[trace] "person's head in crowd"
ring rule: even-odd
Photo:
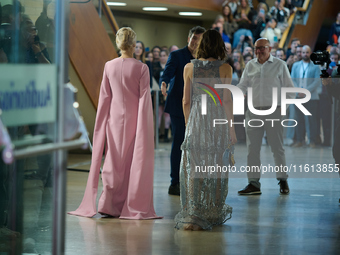
[[[162,45],[161,50],[168,50],[168,47],[167,46],[163,46]]]
[[[29,48],[31,48],[34,43],[36,43],[37,36],[37,32],[38,32],[32,20],[26,15],[24,14],[20,17],[22,17],[22,20],[20,25],[21,37],[21,42],[22,46],[28,49]]]
[[[241,52],[239,50],[235,49],[233,51],[233,58],[234,62],[240,62],[241,58]]]
[[[196,52],[195,52],[197,48],[203,33],[206,31],[205,28],[204,28],[200,26],[196,26],[189,30],[188,39],[188,48],[192,55],[195,56],[196,54]]]
[[[249,46],[248,46],[244,48],[243,52],[243,56],[247,55],[248,54],[252,55],[253,56],[254,55],[253,48]]]
[[[241,13],[241,9],[245,10],[244,12],[247,16],[250,10],[250,7],[248,1],[249,0],[240,0],[240,6],[239,4],[238,9],[239,11],[237,12]]]
[[[240,68],[243,70],[245,66],[243,55],[242,55],[241,51],[237,50],[236,48],[233,52],[232,57],[233,55],[234,67],[237,67],[237,64],[235,63],[239,63],[240,64]]]
[[[329,44],[328,44],[326,48],[326,50],[330,53],[331,50],[333,46]]]
[[[165,65],[168,59],[169,54],[167,49],[163,50],[161,50],[160,55],[160,63]]]
[[[179,49],[178,47],[179,46],[173,45],[169,47],[169,53],[170,53]]]
[[[339,50],[339,48],[335,46],[333,46],[331,47],[329,52],[331,53],[329,54],[336,53],[340,53]]]
[[[123,54],[125,52],[129,53],[133,53],[135,51],[136,41],[136,33],[129,27],[123,27],[119,29],[116,34],[116,42],[117,46]]]
[[[339,11],[337,15],[336,22],[338,24],[340,24],[340,13]]]
[[[222,13],[224,20],[225,21],[232,22],[234,18],[230,7],[228,4],[226,4],[222,6]]]
[[[277,6],[277,8],[283,8],[285,5],[285,0],[279,0],[275,1],[275,6]]]
[[[203,34],[198,46],[196,58],[198,59],[202,58],[204,59],[213,58],[221,60],[223,60],[227,58],[227,54],[222,37],[221,36],[216,30],[208,30],[203,33]]]
[[[270,54],[274,56],[275,58],[276,56],[276,49],[274,48],[272,48]]]
[[[278,48],[276,51],[276,57],[284,61],[286,61],[286,57],[285,52],[283,48]]]
[[[267,5],[265,3],[261,2],[257,5],[257,9],[258,13],[264,16],[265,16],[268,11]]]
[[[243,56],[245,65],[251,60],[253,59],[253,55],[251,54],[247,54]]]
[[[300,40],[297,38],[293,38],[291,42],[291,52],[294,53],[296,52],[296,49],[299,44],[300,46]]]
[[[134,54],[134,58],[141,61],[141,62],[145,63],[145,48],[143,42],[139,41],[136,41],[135,51]]]
[[[213,25],[212,24],[212,29],[214,29],[220,33],[222,36],[223,30],[224,19],[222,15],[217,15],[217,16]]]
[[[219,14],[218,14],[215,19],[215,20],[214,24],[218,23],[222,23],[223,24],[224,23],[224,19],[223,15]]]
[[[162,49],[158,46],[154,46],[152,49],[153,56],[154,58],[154,62],[159,61],[159,54],[161,50]]]
[[[232,46],[231,43],[227,42],[223,43],[225,44],[225,48],[226,48],[228,54],[231,54],[232,50]]]
[[[340,55],[337,53],[332,53],[329,58],[331,61],[331,62],[335,62],[333,63],[338,64],[340,59]]]
[[[268,22],[268,26],[273,29],[275,29],[277,26],[277,19],[273,18],[270,18]]]
[[[299,56],[296,54],[294,54],[293,57],[293,61],[294,63],[301,60]]]
[[[311,49],[308,45],[304,45],[302,48],[302,60],[307,63],[308,62],[310,62]]]
[[[297,46],[296,49],[296,56],[298,60],[298,61],[302,60],[302,52],[303,44],[302,46],[301,44]]]
[[[10,24],[14,25],[16,21],[16,18],[14,14],[15,12],[18,16],[19,14],[18,21],[21,22],[22,22],[21,13],[22,15],[23,8],[20,2],[18,1],[17,0],[17,5],[15,6],[11,4],[6,4],[2,6],[1,11],[1,24]],[[15,10],[14,9],[14,8],[19,8]]]
[[[270,43],[268,39],[264,38],[259,38],[255,43],[254,47],[255,51],[255,54],[259,63],[262,64],[266,62],[269,59],[271,51]]]
[[[153,61],[153,53],[150,51],[149,50],[146,54],[146,61],[154,62]]]

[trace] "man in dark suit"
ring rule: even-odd
[[[181,157],[181,152],[180,147],[184,139],[185,131],[185,124],[182,106],[183,90],[184,85],[183,74],[184,66],[191,61],[190,60],[195,58],[195,51],[198,45],[200,38],[205,31],[204,27],[196,26],[189,31],[188,44],[186,47],[170,53],[162,76],[159,81],[163,95],[167,97],[165,104],[165,112],[169,113],[171,118],[171,125],[173,137],[173,140],[170,159],[171,161],[171,184],[168,193],[172,195],[180,195],[179,178],[179,173]],[[167,94],[167,84],[171,83]]]

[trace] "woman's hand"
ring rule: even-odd
[[[230,127],[229,130],[229,139],[231,144],[233,145],[237,143],[237,139],[234,127]]]

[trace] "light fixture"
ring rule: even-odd
[[[107,2],[107,5],[110,6],[126,6],[127,4],[123,2]]]
[[[145,11],[166,11],[169,9],[165,7],[143,7],[142,9]]]
[[[202,13],[200,12],[179,12],[179,15],[184,16],[202,16]]]

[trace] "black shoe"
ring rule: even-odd
[[[180,185],[179,183],[175,185],[170,185],[169,187],[168,194],[170,195],[174,195],[179,196],[180,194]]]
[[[280,184],[280,194],[286,195],[289,194],[290,191],[289,188],[288,184],[286,180],[280,180],[278,184],[279,186]]]
[[[248,184],[245,188],[239,191],[238,192],[239,195],[259,195],[263,193],[261,191],[260,188],[258,188],[252,185],[253,184]]]

